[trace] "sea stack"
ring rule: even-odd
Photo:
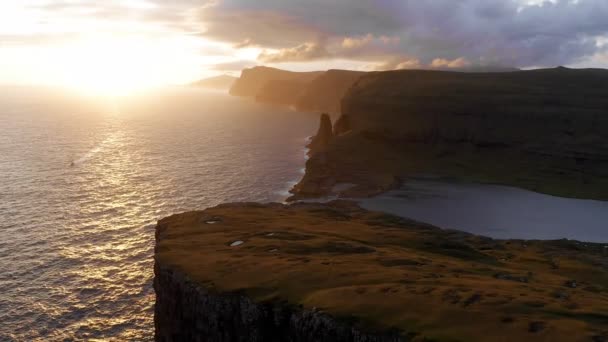
[[[320,125],[317,134],[313,138],[308,147],[310,148],[311,154],[316,153],[324,150],[328,146],[331,141],[333,137],[333,130],[330,116],[326,113],[322,113],[320,120]]]

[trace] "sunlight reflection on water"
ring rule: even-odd
[[[68,339],[83,340],[97,339],[119,341],[152,339],[154,294],[152,287],[154,228],[155,220],[172,213],[203,208],[228,201],[281,201],[289,184],[300,177],[303,164],[302,141],[315,131],[318,116],[273,109],[223,95],[191,90],[174,90],[122,105],[121,115],[108,115],[90,103],[66,97],[24,94],[0,95],[0,230],[3,235],[0,248],[0,341],[51,341]]]

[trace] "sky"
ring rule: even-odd
[[[332,69],[383,70],[416,68],[437,69],[465,69],[491,67],[535,68],[561,66],[608,68],[608,0],[281,0],[0,0],[0,84],[56,84],[100,91],[111,89],[126,91],[145,87],[187,83],[202,78],[226,73],[236,75],[245,67],[264,65],[299,71]]]

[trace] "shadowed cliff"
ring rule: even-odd
[[[310,83],[296,101],[295,106],[298,110],[305,111],[316,111],[332,113],[340,113],[340,106],[342,99],[348,90],[365,72],[361,72],[345,70],[329,70],[316,78]]]
[[[357,79],[366,73],[346,70],[330,70],[326,72],[293,72],[264,67],[257,67],[243,70],[241,77],[236,81],[230,91],[231,95],[255,98],[257,102],[279,105],[290,106],[301,111],[319,111],[334,114],[339,113],[341,101],[344,95]]]
[[[293,106],[308,86],[309,83],[298,80],[271,80],[266,82],[264,86],[259,90],[255,96],[257,102],[276,105],[289,106]]]
[[[322,153],[312,153],[304,179],[294,189],[297,198],[330,194],[334,186],[344,183],[357,185],[342,194],[360,196],[378,193],[396,186],[410,175],[429,174],[474,181],[506,184],[561,196],[604,199],[608,198],[608,139],[605,133],[608,129],[608,71],[596,69],[580,70],[558,68],[551,69],[502,73],[463,73],[432,71],[398,71],[370,73],[360,78],[342,100],[342,116],[334,126],[335,136]]]
[[[283,81],[307,83],[311,82],[314,78],[318,77],[323,72],[294,72],[266,67],[256,67],[248,69],[244,69],[240,77],[235,82],[230,90],[230,94],[236,96],[253,97],[257,97],[263,88],[267,86],[268,82],[275,81]],[[277,89],[273,87],[272,89]]]

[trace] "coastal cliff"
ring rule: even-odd
[[[274,68],[264,67],[253,67],[242,71],[241,75],[232,86],[230,90],[230,94],[236,96],[251,97],[255,97],[259,96],[261,91],[266,87],[267,83],[273,81],[288,81],[293,82],[308,83],[323,73],[321,72],[293,72]]]
[[[293,72],[265,67],[256,67],[243,70],[241,77],[235,82],[230,91],[231,95],[255,98],[256,102],[278,105],[290,106],[300,111],[318,111],[336,114],[340,112],[340,103],[348,89],[365,73],[345,70],[330,70],[326,72]]]
[[[553,69],[499,73],[464,73],[433,71],[398,71],[370,73],[360,78],[347,93],[342,102],[342,116],[334,126],[335,136],[322,154],[312,154],[305,177],[293,190],[297,198],[316,197],[334,193],[333,188],[340,184],[354,184],[340,195],[363,196],[375,194],[396,187],[411,176],[423,174],[474,181],[510,185],[561,196],[600,199],[608,198],[608,106],[608,70],[577,70],[558,68]]]
[[[337,201],[326,204],[300,203],[291,205],[273,204],[227,204],[205,210],[176,215],[160,220],[156,228],[155,275],[154,287],[156,292],[155,323],[157,341],[503,341],[604,341],[608,336],[608,277],[607,253],[603,245],[563,241],[499,241],[455,231],[448,231],[385,214],[367,211],[350,202]]]
[[[350,88],[366,72],[361,72],[345,70],[329,70],[316,78],[309,84],[295,101],[295,107],[301,111],[316,112],[326,112],[332,114],[340,113],[341,102],[345,94]]]
[[[190,86],[195,87],[215,89],[222,90],[229,90],[238,78],[227,75],[221,75],[219,76],[213,77],[200,80],[196,82],[190,84]]]
[[[296,81],[290,80],[272,80],[265,83],[265,85],[259,90],[255,96],[257,102],[276,105],[289,106],[293,106],[298,99],[307,87],[308,83],[297,80]]]
[[[170,267],[163,267],[157,264],[155,271],[155,280],[154,284],[157,295],[155,310],[155,340],[160,342],[195,341],[252,341],[275,342],[291,341],[338,342],[399,342],[406,341],[396,334],[370,334],[362,332],[321,312],[294,307],[286,303],[256,303],[245,294],[235,293],[218,293],[192,281],[183,273]]]

